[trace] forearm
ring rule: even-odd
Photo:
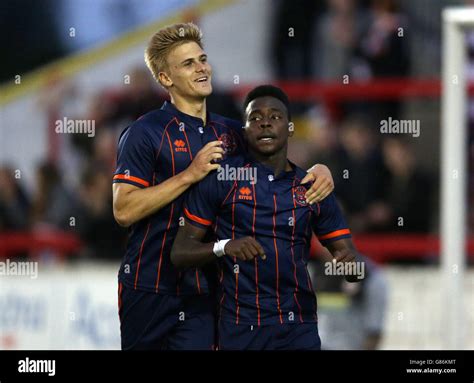
[[[355,247],[350,239],[341,239],[331,243],[326,246],[333,256],[336,262],[350,263],[352,267],[344,268],[344,275],[347,282],[359,282],[365,278],[365,264],[362,260]]]
[[[174,265],[179,268],[198,267],[215,260],[216,256],[213,251],[214,243],[204,243],[197,239],[183,236],[179,230],[171,251],[171,260]]]
[[[158,211],[173,201],[189,188],[192,184],[192,178],[184,171],[155,186],[149,187],[142,189],[136,189],[131,191],[119,199],[114,199],[114,214],[118,222],[122,226],[129,226],[146,217]]]

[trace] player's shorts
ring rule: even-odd
[[[283,324],[254,326],[231,323],[232,322],[219,321],[218,330],[218,350],[321,350],[321,343],[318,331],[317,323],[307,323]]]
[[[178,296],[167,295],[135,290],[119,283],[119,311],[121,335],[121,344],[122,350],[213,350],[215,343],[215,301],[211,295]]]

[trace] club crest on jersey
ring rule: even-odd
[[[176,139],[174,142],[175,150],[175,152],[187,152],[188,150],[184,141],[180,139]]]
[[[239,194],[238,199],[242,200],[246,200],[250,201],[253,199],[252,194],[252,192],[250,188],[246,186],[244,186],[239,189]]]
[[[307,205],[305,195],[307,190],[306,189],[304,186],[296,186],[294,189],[293,194],[294,202],[295,200],[296,204],[303,206],[305,206]]]
[[[235,150],[237,145],[234,139],[230,134],[224,133],[220,135],[219,140],[222,141],[223,145],[222,146],[225,152],[225,154],[230,154],[234,153]]]

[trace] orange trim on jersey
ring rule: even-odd
[[[186,126],[184,126],[183,131],[184,137],[188,146],[189,160],[192,161],[193,159],[193,154],[191,150],[191,145],[189,145],[188,135],[186,133]],[[201,294],[201,283],[199,280],[199,272],[197,268],[196,271],[196,284],[198,292],[198,294]],[[178,293],[179,291],[179,282],[176,286],[177,290]]]
[[[168,132],[166,132],[166,135],[169,143],[169,147],[171,155],[172,163],[172,171],[173,177],[175,174],[175,164],[173,150],[171,140]]]
[[[188,140],[188,136],[187,136],[185,128],[183,129],[183,133],[185,137],[187,145],[189,152],[190,159],[191,161],[193,160],[193,156],[191,151],[191,147]]]
[[[139,273],[141,258],[143,250],[144,244],[148,235],[151,223],[151,219],[149,219],[146,232],[140,247],[139,258],[138,258],[136,274],[135,277],[134,288],[136,291],[137,287],[138,277]],[[155,172],[153,175],[153,187],[155,184]]]
[[[238,285],[239,273],[234,273],[235,275],[235,293],[236,315],[236,323],[238,326],[239,322],[239,315],[240,309],[238,299]],[[232,208],[232,240],[236,239],[235,238],[235,200],[237,189],[236,187],[234,190]],[[233,257],[234,261],[234,265],[237,264],[237,258]]]
[[[211,126],[213,130],[217,140],[219,140],[219,135],[218,135],[216,130],[214,126],[213,125],[209,125]]]
[[[200,281],[199,277],[199,273],[197,269],[196,269],[195,273],[196,279],[197,284],[198,294],[201,294]]]
[[[257,325],[260,326],[261,321],[260,306],[259,302],[258,269],[258,256],[254,258],[255,277],[256,295],[257,317]],[[253,216],[252,231],[253,236],[255,239],[255,230],[256,214],[257,198],[255,190],[255,183],[253,183],[252,186],[254,198]]]
[[[276,194],[274,194],[273,197],[274,202],[273,223],[273,235],[275,252],[276,260],[275,264],[276,266],[276,288],[277,302],[277,306],[279,313],[279,315],[280,323],[283,324],[282,313],[280,306],[279,284],[279,257],[278,248],[276,240],[276,217],[277,211]]]
[[[307,267],[304,267],[305,273],[306,271],[307,281],[307,285],[309,290],[314,294],[313,286],[312,285],[308,271]],[[307,245],[307,241],[305,237],[303,237],[303,242],[304,240],[305,247],[302,247],[302,252],[301,259],[302,263],[305,256],[305,248]],[[307,233],[309,227],[312,214],[308,214],[308,217],[305,228],[305,233]]]
[[[222,294],[219,304],[219,312],[218,321],[218,325],[219,327],[222,316],[222,311],[223,303],[225,298],[225,294],[223,291]],[[220,340],[218,336],[219,347],[220,349]]]
[[[324,240],[333,238],[344,235],[350,234],[350,230],[348,229],[340,229],[342,230],[338,230],[318,237],[319,240]]]
[[[174,201],[171,206],[170,214],[166,230],[163,236],[160,253],[157,269],[157,276],[155,286],[155,292],[159,294],[159,284],[161,276],[161,271],[163,256],[163,252],[167,234],[170,228],[170,227],[174,212]],[[172,160],[172,176],[175,176],[175,167],[173,151],[169,133],[165,131],[169,144],[170,151]],[[167,126],[172,122],[170,122]]]
[[[297,275],[297,271],[294,252],[294,243],[296,223],[295,208],[296,210],[296,202],[294,197],[296,180],[295,178],[293,179],[292,192],[293,207],[292,212],[293,224],[291,242],[291,251],[292,261],[294,269],[293,275],[294,275],[295,282],[294,299],[298,307],[299,311],[300,323],[303,323],[302,312],[301,307],[299,303],[296,295],[299,290],[299,285]]]
[[[151,218],[148,223],[146,232],[141,244],[139,254],[138,260],[137,267],[134,284],[134,288],[136,291],[137,287],[138,277],[140,268],[141,258],[143,251],[144,245],[147,238],[150,227],[151,222]]]
[[[232,187],[226,196],[221,205],[221,207],[223,207],[225,202],[226,202],[228,198],[232,192],[233,190],[234,192],[234,188],[237,188],[238,184],[237,186],[237,181],[234,181],[234,183]]]
[[[155,160],[159,157],[164,140],[165,134],[167,134],[167,130],[170,124],[174,121],[179,127],[179,122],[175,116],[174,118],[169,121],[167,125],[166,125],[164,130],[163,133],[160,145],[158,152],[156,154]]]
[[[190,213],[185,206],[184,211],[185,215],[190,219],[194,221],[203,225],[210,226],[212,223],[213,222],[199,217]]]
[[[165,244],[166,238],[168,231],[169,231],[173,216],[174,210],[174,203],[172,203],[171,208],[169,219],[166,230],[164,234],[161,246],[160,256],[158,266],[157,273],[157,277],[155,287],[155,292],[159,294],[159,285],[161,273],[161,268],[163,256],[163,251]]]
[[[114,180],[118,179],[123,180],[128,180],[133,182],[138,183],[146,187],[150,186],[149,185],[149,182],[140,178],[123,174],[118,174],[113,177]]]
[[[191,149],[185,127],[185,125],[183,129],[183,134],[184,134],[188,149],[189,157],[190,157],[190,161],[193,161],[193,157]],[[198,294],[201,294],[201,291],[199,273],[197,269],[196,269],[195,273],[197,286]],[[179,284],[178,282],[178,286],[179,288]]]

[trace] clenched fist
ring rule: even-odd
[[[232,240],[227,243],[224,248],[224,251],[227,256],[235,257],[241,260],[245,261],[249,261],[254,259],[255,257],[260,256],[264,260],[267,258],[262,247],[253,237],[248,236],[236,240]]]

